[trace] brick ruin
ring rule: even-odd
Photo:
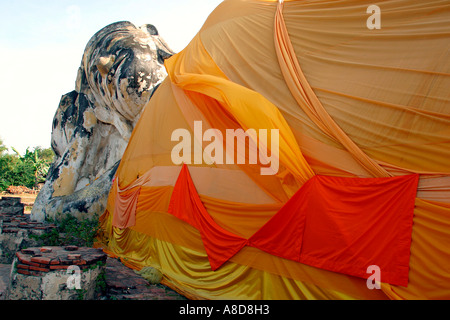
[[[186,298],[167,287],[157,283],[151,284],[136,272],[124,266],[118,259],[110,258],[100,249],[69,245],[65,246],[41,246],[33,236],[39,236],[51,231],[56,225],[46,222],[31,221],[30,215],[24,213],[24,204],[20,202],[20,198],[12,197],[2,197],[0,201],[0,267],[0,277],[7,267],[8,277],[0,278],[0,300],[103,300],[107,299],[124,300],[185,300]],[[69,277],[73,277],[79,274],[80,289],[71,289],[68,285]],[[99,291],[99,286],[107,286]]]
[[[3,264],[12,263],[15,256],[16,252],[24,248],[38,245],[37,241],[31,235],[39,236],[47,232],[56,227],[54,224],[43,222],[31,221],[30,216],[24,213],[24,209],[25,205],[21,202],[20,198],[12,197],[2,197],[0,200],[0,263]]]
[[[75,246],[55,246],[51,247],[36,247],[24,249],[17,252],[12,267],[10,283],[6,291],[6,300],[75,300],[77,299],[88,300],[98,299],[102,294],[106,284],[104,278],[105,268],[107,256],[101,249],[83,247],[79,248]]]

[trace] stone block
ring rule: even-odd
[[[101,254],[97,249],[91,248],[80,248],[79,253],[75,254],[69,253],[62,247],[43,247],[50,250],[40,250],[43,248],[30,248],[23,250],[17,252],[13,264],[11,276],[6,293],[6,300],[74,300],[78,299],[91,300],[96,298],[97,282],[105,271],[105,263],[96,263],[99,261],[106,262],[107,257],[105,253],[99,258]],[[73,264],[61,265],[61,259],[70,255],[76,255],[78,260],[68,260]],[[74,263],[81,264],[79,266]]]

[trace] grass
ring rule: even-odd
[[[97,216],[87,219],[79,220],[75,217],[68,215],[64,217],[56,219],[47,219],[47,222],[57,225],[51,231],[40,235],[29,235],[37,241],[39,246],[54,246],[75,245],[81,247],[92,247],[96,235],[99,230],[99,221]]]

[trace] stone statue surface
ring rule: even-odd
[[[54,218],[59,214],[70,214],[80,217],[103,213],[112,179],[127,145],[133,129],[152,94],[167,75],[163,61],[174,53],[159,35],[157,30],[153,25],[147,24],[138,28],[129,22],[123,21],[110,24],[96,33],[87,43],[78,72],[74,90],[62,96],[53,120],[51,146],[55,153],[55,158],[49,171],[46,182],[36,199],[31,215],[32,220],[42,221],[46,218]]]

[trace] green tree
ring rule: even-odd
[[[0,139],[0,190],[5,190],[11,183],[12,174],[14,166],[14,157],[6,153],[8,149],[4,144],[2,139]]]
[[[52,163],[55,155],[52,149],[50,148],[43,149],[42,147],[37,147],[34,149],[38,151],[37,152],[39,157],[40,158],[44,160],[48,163]]]
[[[29,174],[32,172],[34,176],[33,183],[32,187],[36,187],[38,183],[45,182],[45,178],[48,172],[49,167],[53,158],[45,150],[40,147],[36,147],[33,151],[29,151],[29,148],[27,148],[25,153],[22,157],[20,154],[15,148],[12,148],[18,157],[21,163],[18,167],[20,173],[24,173],[23,180],[27,182],[26,186],[30,188]],[[45,156],[46,158],[42,157]]]
[[[21,155],[15,148],[11,148],[16,154],[4,154],[7,149],[2,140],[0,140],[0,190],[4,190],[11,185],[24,186],[31,188],[36,187],[38,183],[44,182],[50,165],[53,160],[54,154],[50,148],[44,149],[40,147],[35,147],[32,152],[27,147],[25,154]]]
[[[4,144],[2,139],[0,137],[0,156],[1,158],[4,154],[4,152],[8,150],[8,149]]]

